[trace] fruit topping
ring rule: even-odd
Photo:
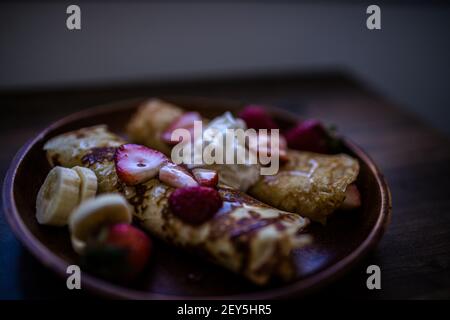
[[[179,140],[172,140],[172,133],[177,129],[183,128],[191,131],[191,136],[193,136],[194,124],[195,121],[201,121],[202,119],[199,113],[195,112],[186,112],[174,121],[163,131],[161,135],[161,139],[167,144],[174,145],[180,142]]]
[[[190,187],[180,188],[173,191],[169,197],[169,206],[173,214],[175,215],[188,224],[197,225],[201,224],[212,218],[217,211],[222,207],[222,200],[218,191],[212,188],[200,186],[196,187]]]
[[[117,148],[114,159],[115,161],[116,171],[118,176],[125,184],[134,185],[144,182],[158,175],[159,170],[168,160],[164,154],[160,152],[141,145],[133,144],[126,144]]]
[[[109,279],[124,281],[128,281],[132,280],[143,271],[148,262],[151,255],[152,247],[151,239],[142,231],[131,225],[125,224],[117,224],[106,226],[97,234],[96,238],[89,242],[83,257],[83,264],[89,271]]]
[[[341,205],[341,209],[345,210],[349,210],[357,208],[361,206],[361,196],[359,191],[356,185],[354,184],[350,184],[347,188],[345,194],[345,199]]]
[[[36,203],[36,216],[38,223],[43,224],[57,226],[63,226],[67,224],[70,215],[73,209],[79,204],[80,196],[80,191],[81,181],[79,176],[76,171],[71,169],[57,166],[52,169],[48,174],[38,193]]]
[[[217,186],[219,178],[217,171],[208,169],[200,168],[196,168],[192,170],[192,172],[196,180],[200,185],[213,188]]]
[[[95,196],[97,192],[98,185],[97,178],[95,174],[91,169],[78,166],[72,167],[72,170],[76,171],[80,178],[80,202],[84,201]]]
[[[248,105],[239,113],[238,117],[245,121],[247,128],[260,129],[274,129],[278,128],[275,122],[264,108],[260,106],[252,105]]]
[[[283,136],[279,135],[278,150],[272,150],[271,142],[270,133],[266,134],[259,134],[256,147],[249,143],[249,150],[256,154],[259,152],[264,155],[272,156],[272,152],[279,155],[280,162],[283,163],[288,160],[287,153],[287,144],[286,140]]]
[[[69,223],[69,228],[71,235],[72,246],[77,253],[81,253],[85,250],[86,244],[89,238],[97,234],[100,229],[106,225],[121,223],[131,223],[132,217],[129,205],[125,198],[119,194],[112,193],[110,194],[102,194],[97,197],[89,199],[79,205],[70,216]]]
[[[163,182],[172,187],[177,188],[193,186],[198,186],[198,183],[190,173],[188,170],[181,166],[177,165],[173,163],[167,163],[160,169],[159,174],[159,180]]]
[[[293,149],[321,153],[325,153],[329,152],[328,143],[330,137],[323,125],[317,120],[311,119],[300,122],[293,128],[288,131],[285,135],[288,146]]]

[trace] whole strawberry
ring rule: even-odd
[[[289,148],[298,150],[309,151],[319,153],[325,153],[329,152],[329,145],[328,145],[330,137],[323,125],[318,121],[313,119],[309,119],[298,123],[296,126],[285,133],[285,137]]]
[[[275,122],[266,110],[262,107],[255,105],[248,105],[238,115],[241,119],[245,121],[247,128],[260,129],[274,129],[278,128]]]
[[[105,278],[122,282],[127,282],[132,280],[143,271],[149,260],[152,249],[152,244],[150,238],[143,232],[134,226],[127,224],[115,224],[103,228],[98,235],[96,239],[91,240],[88,244],[83,260],[84,265],[88,270]]]
[[[193,187],[186,187],[177,189],[171,193],[168,200],[170,209],[171,209],[172,213],[188,224],[197,225],[201,224],[212,218],[222,205],[222,200],[218,191],[210,187],[198,186]]]

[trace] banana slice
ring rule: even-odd
[[[95,197],[97,190],[97,178],[95,174],[91,169],[83,167],[77,166],[71,168],[76,171],[76,172],[79,176],[81,180],[80,191],[80,203],[88,199],[89,198]]]
[[[74,208],[78,205],[79,201],[80,185],[81,181],[77,172],[71,169],[57,166],[50,171],[47,176],[37,195],[36,208],[36,217],[39,223],[42,224],[58,226],[63,226],[67,224],[69,216]]]
[[[86,246],[86,242],[90,236],[95,235],[103,226],[118,223],[131,223],[132,219],[131,211],[128,203],[122,195],[114,193],[109,194],[103,194],[95,198],[88,199],[77,207],[70,217],[69,224],[71,235],[72,246],[77,253],[82,254]]]

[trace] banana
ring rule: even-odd
[[[80,188],[81,180],[77,172],[71,169],[57,166],[50,171],[47,176],[37,195],[36,208],[36,217],[39,223],[42,224],[58,226],[63,226],[67,224],[70,215],[72,211],[79,203]]]
[[[81,181],[80,188],[80,197],[79,201],[80,203],[88,199],[89,198],[95,197],[97,190],[97,178],[95,174],[91,169],[83,167],[77,166],[71,168],[76,171],[76,172],[79,176]]]
[[[70,217],[69,222],[69,227],[71,234],[71,239],[72,245],[75,251],[80,254],[85,250],[87,239],[100,231],[101,227],[111,224],[120,223],[131,223],[132,219],[131,211],[128,203],[122,195],[115,193],[108,194],[103,194],[95,198],[89,199],[79,205],[74,211]]]

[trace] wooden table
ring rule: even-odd
[[[237,99],[250,102],[270,104],[288,109],[306,117],[315,117],[338,126],[339,130],[367,150],[385,174],[393,196],[393,215],[391,225],[377,249],[352,272],[337,282],[310,297],[375,299],[406,298],[450,298],[450,143],[449,139],[346,75],[339,73],[262,76],[252,78],[207,80],[186,83],[148,84],[128,84],[99,88],[79,88],[55,91],[15,92],[0,93],[1,110],[0,127],[0,173],[4,175],[14,154],[24,142],[53,121],[69,113],[88,107],[116,100],[137,97],[169,95],[189,95]],[[7,225],[2,213],[0,217],[0,298],[51,298],[68,297],[85,299],[88,293],[67,290],[64,282],[40,265],[17,241]],[[382,278],[382,289],[371,291],[366,288],[366,267],[371,264],[380,265]]]

